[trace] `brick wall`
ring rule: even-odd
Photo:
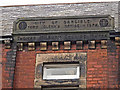
[[[119,79],[118,84],[120,88],[120,46],[117,46],[117,57],[116,57],[118,60],[119,61],[118,66],[118,71],[119,69],[118,76],[118,81]]]
[[[35,67],[35,56],[36,52],[35,51],[25,52],[19,51],[18,53],[17,51],[16,65],[15,72],[14,87],[17,88],[22,88],[20,87],[25,88],[33,88],[34,82]]]
[[[118,77],[117,79],[118,75],[118,58],[115,57],[118,57],[118,53],[117,55],[116,50],[117,49],[114,42],[110,41],[108,43],[108,54],[107,52],[108,56],[108,62],[109,68],[108,66],[109,70],[108,68],[109,73],[107,74],[109,74],[109,78],[108,83],[110,88],[114,88],[115,86],[116,85],[118,84]],[[116,86],[117,87],[119,86]]]
[[[0,44],[0,90],[2,87],[2,44]]]
[[[120,47],[118,46],[116,47],[113,42],[109,41],[108,45],[109,45],[107,49],[102,49],[100,48],[100,44],[97,44],[97,46],[95,50],[92,50],[88,49],[88,45],[86,43],[83,50],[76,50],[76,46],[77,45],[73,44],[71,50],[63,50],[63,45],[60,46],[60,50],[56,51],[49,50],[51,49],[51,46],[49,46],[48,51],[40,51],[38,46],[35,51],[27,51],[27,48],[24,49],[26,50],[21,51],[17,51],[16,65],[15,69],[14,84],[14,88],[32,88],[34,87],[35,69],[35,64],[36,54],[39,53],[56,53],[73,52],[87,52],[87,88],[116,88],[118,87],[118,83],[120,83],[118,79],[119,79],[118,75],[120,75],[118,71],[118,64],[119,66],[118,60],[120,60]],[[11,86],[11,83],[9,79],[9,66],[8,68],[6,67],[7,63],[6,57],[6,53],[10,51],[12,49],[4,49],[4,45],[1,46],[3,47],[2,50],[3,51],[2,56],[3,56],[2,59],[3,69],[2,67],[3,72],[2,73],[3,77],[2,78],[3,88],[7,88]]]
[[[109,64],[108,66],[107,50],[105,49],[99,49],[97,50],[89,50],[88,52],[87,67],[87,87],[102,88],[107,88],[108,86],[108,72],[109,74],[108,68]]]

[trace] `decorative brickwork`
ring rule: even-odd
[[[40,51],[40,50],[39,46],[35,51],[27,51],[27,49],[22,51],[17,51],[16,66],[15,71],[14,84],[14,88],[33,88],[34,86],[35,68],[36,54],[41,53],[45,54],[46,53],[64,53],[83,52],[87,52],[87,88],[114,88],[118,86],[118,58],[120,53],[119,52],[120,49],[118,45],[116,51],[113,48],[112,52],[109,47],[108,51],[107,49],[101,49],[100,44],[97,44],[95,50],[88,50],[88,45],[85,45],[83,50],[75,50],[77,45],[73,44],[72,43],[71,50],[65,50],[51,51],[50,49],[47,51]],[[5,87],[9,87],[9,83],[7,81],[7,77],[9,77],[9,74],[5,73],[7,71],[4,71],[3,74],[4,75],[3,79],[3,86]],[[3,57],[4,62],[6,62],[5,56],[5,53],[2,54],[4,54]],[[11,51],[8,49],[4,49],[4,52]],[[61,50],[62,49],[64,48],[63,45],[60,45]],[[5,70],[5,64],[3,64],[3,70]],[[110,41],[109,45],[111,46]],[[114,46],[115,48],[114,43],[112,45]],[[50,46],[47,47],[50,48]],[[115,54],[116,56],[116,57],[114,56]],[[6,81],[5,79],[6,77]],[[28,56],[30,57],[27,57]]]

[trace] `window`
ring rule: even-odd
[[[80,71],[79,64],[44,64],[43,69],[43,79],[48,79],[46,80],[53,79],[79,79]]]

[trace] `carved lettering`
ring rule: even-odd
[[[45,29],[56,28],[60,28],[60,25],[44,25],[43,28]]]
[[[73,40],[73,41],[80,40],[94,40],[92,39],[96,40],[107,39],[109,38],[109,32],[97,33],[98,32],[94,33],[76,33],[66,34],[68,33],[64,34],[66,33],[62,34],[47,34],[43,35],[41,34],[37,36],[33,35],[34,36],[16,36],[18,37],[14,39],[19,42],[24,41],[58,41]]]
[[[70,31],[70,30],[73,31],[77,30],[78,31],[89,30],[87,31],[92,30],[106,30],[110,29],[108,30],[112,29],[113,31],[113,18],[104,16],[100,17],[95,17],[96,16],[92,17],[88,17],[84,18],[86,17],[82,18],[83,17],[79,18],[81,17],[75,18],[61,18],[63,17],[56,19],[58,18],[53,19],[55,18],[51,19],[35,19],[34,21],[34,19],[18,21],[19,22],[15,24],[19,27],[15,28],[18,30],[24,30],[23,32],[25,32],[25,30],[32,30],[39,32],[46,31],[44,32],[51,31],[67,31],[65,30]]]

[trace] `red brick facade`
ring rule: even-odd
[[[8,71],[9,73],[9,67],[7,71],[6,69],[6,62],[7,62],[6,58],[7,60],[6,56],[8,55],[6,55],[8,51],[11,51],[11,49],[5,49],[5,48],[4,44],[0,45],[2,46],[2,88],[11,88],[10,85],[11,83],[8,82],[9,75]]]
[[[56,88],[70,88],[95,88],[120,88],[120,4],[119,0],[114,2],[84,3],[75,3],[57,4],[35,5],[6,6],[0,7],[1,15],[0,21],[1,25],[0,24],[0,29],[2,33],[0,33],[0,55],[1,53],[0,60],[0,77],[2,74],[2,79],[0,79],[2,86],[0,82],[0,87],[5,88],[40,88],[47,89]],[[57,68],[61,68],[60,64],[66,65],[67,64],[73,64],[74,67],[77,65],[78,69],[74,68],[77,72],[77,78],[60,78],[44,79],[44,67],[51,63],[54,64],[59,64]],[[70,65],[66,68],[72,68]],[[52,65],[56,68],[57,65]],[[55,55],[54,53],[60,53],[58,54]],[[49,54],[53,54],[50,57]],[[61,75],[62,70],[59,74]],[[72,70],[69,71],[72,72]]]
[[[76,45],[74,44],[72,45],[71,50],[63,50],[63,45],[60,45],[60,50],[56,51],[49,50],[51,49],[51,48],[50,44],[47,51],[40,51],[38,46],[35,51],[28,51],[27,49],[22,51],[17,51],[16,63],[14,77],[13,88],[32,88],[34,87],[35,69],[36,54],[39,53],[56,53],[73,52],[87,52],[87,88],[118,88],[120,82],[118,81],[120,80],[119,78],[120,74],[119,69],[118,67],[120,63],[120,46],[115,46],[114,40],[113,42],[109,41],[107,49],[101,49],[99,44],[96,45],[96,49],[91,49],[93,50],[88,49],[88,44],[85,44],[84,49],[82,50],[76,50]],[[10,82],[9,77],[9,68],[6,67],[7,59],[6,61],[6,56],[7,52],[11,50],[12,49],[6,49],[4,48],[4,44],[2,44],[2,61],[1,61],[3,66],[2,67],[2,88],[11,88],[10,85],[13,82]]]

